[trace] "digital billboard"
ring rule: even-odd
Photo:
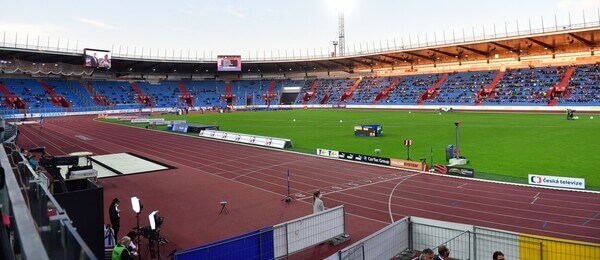
[[[217,58],[217,71],[241,71],[241,56],[239,55],[218,55]]]
[[[111,67],[111,56],[110,51],[103,50],[89,49],[84,49],[84,66],[86,67],[101,68],[105,68],[107,69]]]

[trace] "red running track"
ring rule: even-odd
[[[32,125],[22,125],[19,145],[25,149],[44,145],[53,156],[79,151],[90,151],[97,155],[124,152],[131,152],[178,168],[177,169],[101,179],[105,192],[105,213],[113,196],[126,201],[128,197],[139,196],[148,212],[157,208],[166,219],[161,233],[170,240],[165,252],[175,249],[184,249],[226,238],[303,216],[312,213],[311,193],[319,188],[324,194],[324,201],[327,208],[345,204],[347,215],[346,227],[354,242],[397,220],[408,215],[482,226],[518,232],[591,242],[600,243],[600,193],[558,190],[479,181],[431,174],[420,174],[275,150],[232,144],[175,134],[92,121],[92,117],[70,117],[45,120],[43,127]],[[325,245],[308,252],[302,252],[300,258],[322,258],[348,245],[335,247]],[[128,204],[123,202],[122,230],[135,226],[135,218]],[[292,192],[298,200],[290,204],[280,201],[286,194],[286,173],[288,169],[292,172],[291,182]],[[228,200],[229,215],[219,215],[221,200]],[[145,217],[142,224],[148,225]]]

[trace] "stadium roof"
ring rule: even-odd
[[[372,70],[413,66],[445,64],[452,63],[461,64],[467,62],[509,58],[514,59],[519,59],[523,57],[548,55],[550,57],[561,54],[583,52],[593,52],[600,44],[600,24],[596,23],[579,28],[554,28],[550,32],[544,31],[518,33],[486,38],[485,36],[468,39],[458,39],[433,43],[423,43],[411,45],[392,50],[377,50],[370,53],[357,53],[341,57],[307,57],[277,60],[243,60],[242,73],[280,73],[291,72],[295,73],[325,71],[344,71],[352,73],[359,70]],[[110,71],[121,75],[131,73],[182,74],[186,75],[195,73],[212,74],[224,74],[216,71],[216,60],[169,59],[162,59],[155,57],[121,57],[114,53]],[[74,51],[58,50],[45,50],[25,48],[18,46],[5,46],[0,48],[0,59],[5,61],[16,60],[35,63],[63,63],[75,65],[83,64],[83,54]]]

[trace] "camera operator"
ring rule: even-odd
[[[136,255],[137,255],[137,252],[133,251],[134,252],[130,251],[129,247],[131,243],[131,238],[127,236],[124,236],[124,237],[120,239],[117,245],[115,246],[113,250],[111,259],[114,260],[134,260]]]

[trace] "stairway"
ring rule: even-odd
[[[178,84],[181,91],[180,100],[183,103],[187,104],[187,107],[191,107],[195,106],[193,104],[195,100],[193,96],[189,93],[188,92],[184,82],[179,82]]]
[[[310,99],[314,98],[315,96],[314,91],[315,91],[317,86],[318,86],[319,81],[318,80],[314,80],[308,91],[304,94],[303,99],[303,104],[306,105]]]
[[[54,90],[44,82],[43,81],[39,81],[39,84],[45,89],[46,93],[50,94],[51,98],[51,102],[52,102],[54,106],[59,106],[67,108],[70,107],[70,103],[62,96],[56,94]]]
[[[324,104],[327,103],[332,95],[332,94],[328,92],[329,93],[326,93],[320,102],[320,104]]]
[[[108,102],[105,97],[106,96],[101,95],[95,91],[95,89],[87,82],[83,82],[82,80],[81,84],[92,98],[97,105],[104,106],[109,106]]]
[[[275,97],[274,91],[275,87],[275,81],[273,80],[271,80],[269,84],[268,90],[265,96],[264,95],[265,100],[265,104],[268,106],[270,106],[271,102]]]
[[[387,99],[389,95],[389,94],[400,82],[400,78],[396,78],[387,88],[379,92],[376,96],[372,104],[375,105],[381,100],[383,99]]]
[[[27,104],[19,97],[11,93],[6,87],[3,83],[0,83],[0,90],[5,96],[4,101],[5,105],[9,108],[21,109],[25,109],[27,108]]]
[[[570,94],[571,90],[568,86],[570,80],[574,72],[575,68],[575,67],[571,66],[569,67],[568,67],[563,76],[558,84],[552,87],[547,91],[546,96],[550,99],[548,103],[548,106],[555,106],[559,100],[555,97],[563,96],[561,97],[568,97]]]
[[[440,78],[434,85],[426,90],[425,91],[420,97],[418,103],[420,105],[422,105],[426,100],[435,98],[437,94],[437,90],[442,83],[446,80],[449,75],[450,74],[444,73]]]
[[[504,73],[503,71],[498,71],[491,83],[483,89],[481,90],[477,93],[478,97],[475,104],[477,105],[481,105],[487,98],[494,98],[496,94],[496,92],[494,92],[494,90],[496,86],[501,79]]]
[[[225,95],[221,95],[221,97],[222,101],[226,102],[227,106],[232,106],[233,102],[233,99],[236,97],[232,94],[231,89],[231,85],[229,81],[226,81],[225,84]]]
[[[152,105],[152,100],[148,95],[144,95],[144,94],[136,82],[134,82],[130,84],[132,88],[135,92],[136,93],[138,98],[137,99],[138,103],[139,103],[144,106],[147,106],[151,108],[153,104]]]
[[[362,77],[359,77],[354,83],[349,90],[345,91],[343,95],[341,96],[339,101],[338,106],[342,105],[346,100],[350,100],[352,97],[354,93],[354,92],[361,82],[362,81]]]

